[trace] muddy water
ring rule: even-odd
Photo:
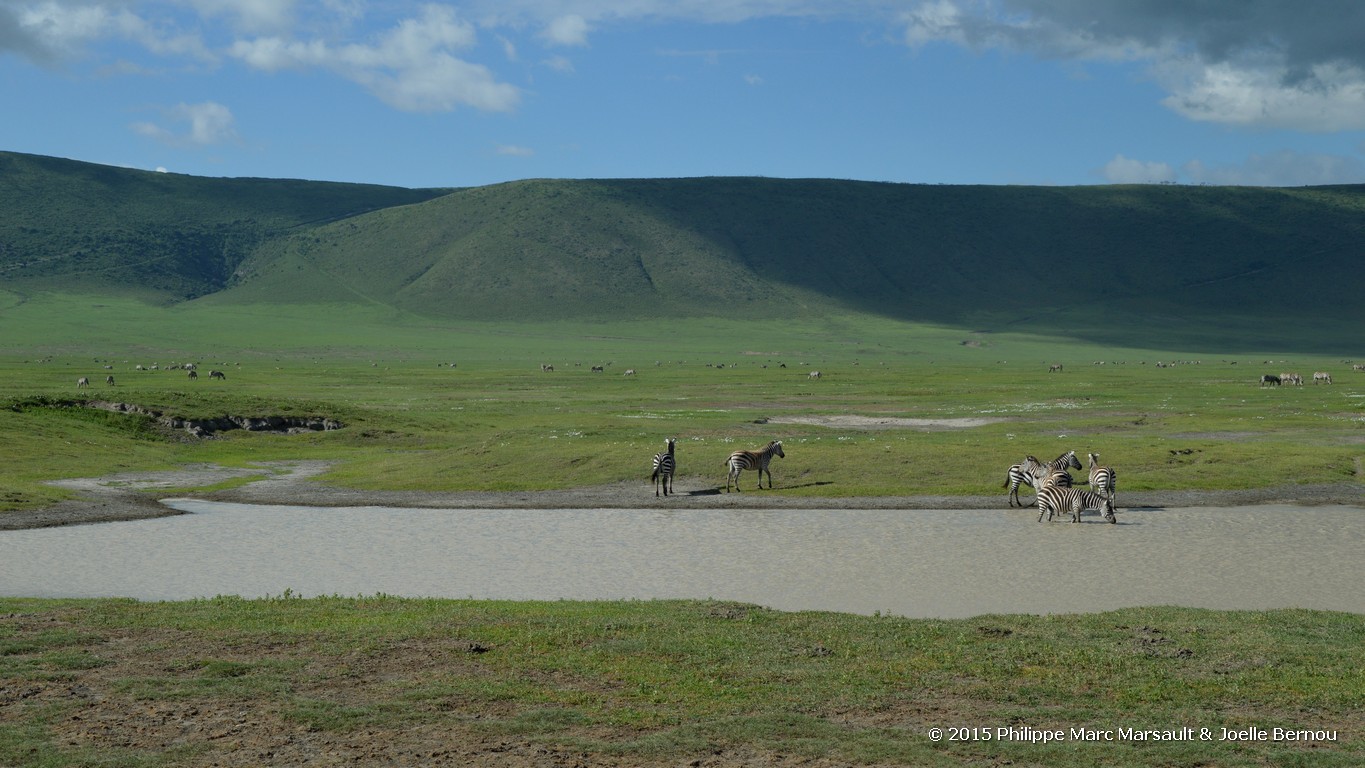
[[[36,596],[128,596],[155,601],[219,595],[366,594],[523,599],[711,598],[749,602],[787,610],[877,611],[911,617],[963,617],[987,613],[1060,613],[1160,604],[1239,609],[1298,607],[1365,612],[1365,510],[1352,507],[1286,507],[1121,510],[1118,526],[1087,516],[1082,524],[1036,522],[1036,512],[1022,511],[825,510],[436,510],[257,506],[172,499],[170,506],[193,514],[150,520],[0,533],[0,594]]]

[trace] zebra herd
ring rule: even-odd
[[[729,492],[732,483],[736,492],[740,492],[739,477],[744,470],[758,470],[758,488],[762,489],[763,474],[767,472],[769,483],[768,489],[773,489],[773,480],[769,465],[773,456],[785,457],[781,441],[771,441],[762,449],[756,451],[738,450],[731,453],[725,462],[727,469],[727,478],[726,491]],[[673,480],[677,467],[675,450],[676,438],[667,438],[666,443],[666,451],[654,455],[651,481],[655,487],[656,497],[660,496],[661,488],[663,496],[671,495],[673,488]]]
[[[1045,515],[1050,522],[1054,516],[1069,512],[1073,522],[1080,522],[1081,511],[1099,510],[1108,522],[1115,523],[1116,474],[1112,467],[1100,465],[1098,453],[1089,453],[1088,481],[1089,490],[1074,487],[1069,469],[1083,469],[1074,451],[1067,451],[1050,462],[1042,462],[1030,454],[1023,462],[1009,466],[1004,486],[1010,490],[1007,499],[1010,508],[1017,503],[1021,508],[1025,506],[1019,499],[1018,492],[1021,483],[1036,489],[1035,503],[1039,510],[1039,523]]]

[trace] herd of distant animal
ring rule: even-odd
[[[196,364],[192,363],[186,363],[181,365],[168,366],[167,370],[185,370],[189,380],[197,380],[199,376]],[[90,387],[90,381],[88,377],[82,376],[77,379],[77,389]],[[208,375],[210,379],[226,380],[225,374],[218,370],[211,370]],[[138,371],[149,370],[159,370],[159,366],[155,365],[148,367],[138,364],[133,369]],[[106,386],[116,386],[115,377],[109,373],[106,377]],[[111,368],[107,364],[104,368]]]

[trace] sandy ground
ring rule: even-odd
[[[533,509],[604,508],[967,509],[1002,509],[1007,507],[1006,492],[975,496],[914,495],[875,497],[799,497],[784,493],[781,482],[775,490],[754,491],[752,475],[744,477],[746,491],[727,493],[713,485],[692,484],[680,477],[671,497],[656,498],[651,484],[634,482],[552,491],[480,492],[365,491],[330,486],[317,479],[329,469],[326,462],[302,461],[264,464],[252,469],[198,465],[174,471],[135,473],[62,481],[57,484],[79,491],[81,497],[44,509],[0,513],[0,530],[126,520],[181,514],[157,502],[159,498],[178,497],[260,504],[331,506],[383,506],[429,508],[528,508]],[[1357,483],[1322,485],[1298,485],[1235,491],[1119,491],[1119,508],[1171,508],[1213,506],[1237,506],[1272,503],[1303,505],[1341,504],[1365,507],[1365,494]],[[235,489],[209,492],[188,492],[184,490],[244,478],[256,478]]]

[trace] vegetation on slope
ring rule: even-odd
[[[1325,350],[1345,342],[1365,316],[1359,300],[1365,187],[1297,190],[1171,187],[948,187],[817,180],[673,179],[665,180],[529,181],[465,190],[416,206],[378,211],[270,243],[246,267],[242,284],[221,299],[251,301],[360,299],[421,314],[463,319],[542,320],[676,315],[780,318],[854,311],[904,320],[991,329],[1059,330],[1103,343],[1139,344],[1174,334],[1244,349],[1275,343]]]
[[[853,313],[978,329],[1035,331],[1129,346],[1152,346],[1152,340],[1226,350],[1277,347],[1349,354],[1365,316],[1365,271],[1358,268],[1365,241],[1365,186],[1285,189],[1169,186],[988,187],[752,178],[533,180],[451,191],[263,179],[206,179],[128,170],[25,155],[0,154],[0,273],[9,287],[105,295],[151,289],[160,297],[223,304],[358,304],[445,319],[506,321],[623,320],[662,315],[767,319]]]
[[[416,190],[370,185],[267,179],[215,179],[134,170],[39,156],[0,152],[0,279],[9,285],[25,284],[102,294],[138,293],[155,298],[183,299],[218,291],[228,283],[239,262],[263,242],[282,233],[371,210],[427,200],[447,190]]]

